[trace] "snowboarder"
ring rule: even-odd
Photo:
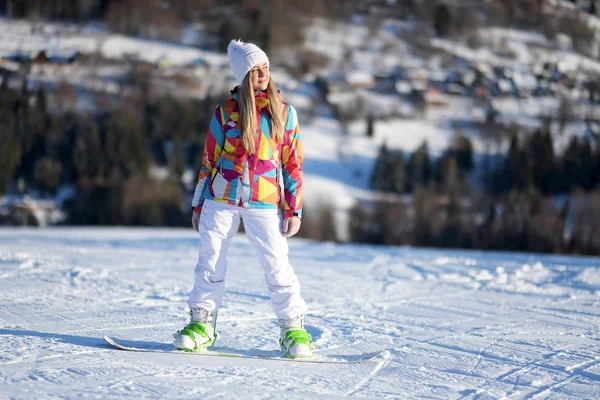
[[[255,45],[232,39],[227,49],[230,66],[236,79],[242,83],[232,90],[230,98],[217,106],[210,123],[204,149],[203,161],[192,203],[193,212],[192,225],[200,235],[199,259],[196,265],[194,286],[188,300],[191,322],[175,336],[174,347],[187,351],[197,351],[210,347],[216,340],[216,316],[221,303],[226,272],[226,258],[231,239],[235,236],[242,218],[247,237],[257,250],[269,291],[272,308],[278,319],[281,329],[279,343],[286,358],[310,358],[312,354],[312,338],[304,328],[304,318],[307,308],[301,295],[298,279],[288,259],[287,238],[296,234],[300,228],[302,208],[302,148],[296,110],[290,105],[283,102],[269,71],[269,60],[265,52]],[[283,183],[283,210],[280,210],[280,178]]]

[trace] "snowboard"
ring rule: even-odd
[[[109,336],[104,336],[104,340],[111,346],[116,349],[135,352],[146,352],[170,354],[184,356],[219,357],[276,361],[287,362],[317,363],[322,364],[353,364],[360,363],[375,359],[380,356],[385,356],[385,351],[378,351],[356,355],[351,355],[313,354],[313,358],[307,359],[290,359],[274,354],[280,352],[258,352],[248,353],[231,351],[205,350],[198,352],[188,352],[176,349],[171,343],[147,342],[115,339]]]

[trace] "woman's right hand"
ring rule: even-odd
[[[193,211],[192,221],[192,225],[195,231],[198,232],[199,232],[199,223],[200,213],[195,211]]]

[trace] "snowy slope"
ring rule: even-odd
[[[171,65],[184,65],[201,58],[211,65],[220,65],[227,58],[223,55],[199,50],[194,47],[141,39],[117,34],[111,34],[103,29],[97,29],[92,25],[72,25],[61,23],[51,23],[47,22],[35,24],[25,20],[19,20],[0,18],[0,29],[3,33],[0,37],[0,55],[9,54],[14,51],[32,55],[42,50],[47,51],[49,55],[58,55],[79,52],[86,54],[97,52],[109,59],[121,59],[133,56],[138,59],[151,63],[156,63],[163,59],[167,59]]]
[[[196,257],[197,235],[191,230],[101,229],[51,229],[31,230],[0,229],[0,398],[100,397],[273,398],[337,398],[345,396],[376,398],[597,398],[600,392],[600,259],[553,256],[340,245],[291,239],[291,256],[310,310],[306,323],[320,351],[344,354],[356,354],[386,348],[392,357],[355,365],[321,365],[120,352],[107,347],[100,338],[107,334],[126,339],[169,341],[172,333],[186,322],[185,302],[190,286]],[[236,237],[232,246],[224,306],[220,313],[217,349],[276,353],[278,332],[255,253],[243,236]]]

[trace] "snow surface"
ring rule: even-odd
[[[319,351],[334,354],[360,354],[380,349],[389,350],[390,357],[355,365],[323,365],[122,352],[109,348],[102,340],[103,335],[132,340],[169,342],[172,333],[186,323],[185,301],[190,290],[199,241],[193,230],[101,228],[45,228],[37,230],[2,228],[0,232],[0,398],[26,398],[123,397],[291,399],[356,397],[381,398],[598,398],[600,391],[600,279],[600,258],[342,245],[290,239],[291,258],[310,309],[306,322]],[[278,331],[256,254],[242,234],[232,244],[224,305],[219,316],[217,349],[276,354]]]

